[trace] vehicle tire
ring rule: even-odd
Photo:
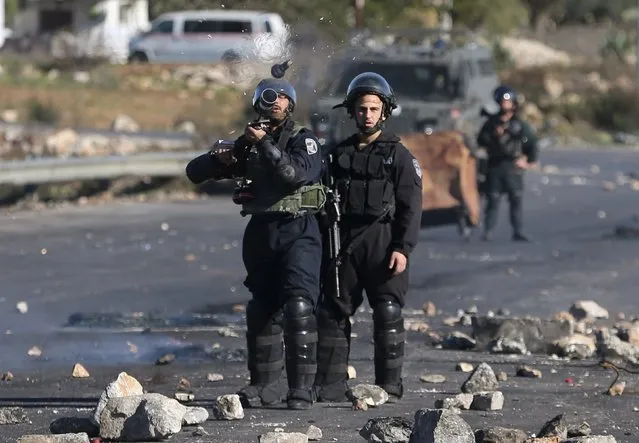
[[[129,63],[133,64],[140,63],[148,63],[148,58],[145,53],[141,52],[135,52],[129,56]]]
[[[221,58],[221,61],[225,63],[233,63],[241,61],[241,57],[239,53],[233,50],[229,50],[225,52],[224,52]]]

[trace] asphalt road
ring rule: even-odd
[[[27,407],[31,424],[1,426],[0,435],[8,441],[26,433],[47,432],[50,421],[63,415],[83,416],[94,405],[104,386],[123,369],[138,377],[147,390],[172,395],[182,375],[191,380],[197,403],[205,405],[221,393],[232,393],[245,382],[243,318],[230,308],[247,300],[241,256],[241,239],[245,221],[227,197],[218,197],[194,202],[154,203],[126,203],[4,214],[0,225],[0,372],[11,371],[16,378],[0,384],[0,406],[16,404]],[[525,207],[526,229],[536,242],[528,244],[511,243],[506,201],[502,207],[496,239],[490,243],[480,242],[478,232],[470,243],[462,242],[453,226],[422,231],[420,244],[411,259],[411,283],[407,314],[417,318],[424,300],[432,300],[445,316],[476,305],[480,313],[505,307],[515,316],[533,315],[545,318],[581,299],[594,299],[615,314],[637,315],[637,278],[639,241],[614,238],[614,228],[639,212],[639,192],[622,183],[613,191],[602,190],[602,181],[617,181],[624,173],[639,173],[639,152],[617,150],[601,151],[544,151],[541,165],[558,167],[528,174]],[[502,388],[507,402],[500,412],[463,412],[463,417],[475,428],[492,425],[517,426],[531,433],[539,431],[544,422],[563,411],[571,421],[588,420],[595,433],[611,433],[620,442],[639,442],[637,376],[628,376],[626,394],[618,398],[599,395],[611,381],[611,373],[583,366],[594,362],[563,363],[537,357],[498,357],[485,354],[442,351],[427,347],[420,333],[409,334],[406,380],[408,393],[399,405],[387,405],[364,412],[351,412],[346,405],[319,405],[311,411],[249,410],[243,422],[206,421],[204,428],[212,435],[198,440],[186,429],[171,441],[257,441],[256,436],[278,426],[290,431],[304,430],[311,421],[324,430],[324,441],[363,442],[356,432],[370,417],[412,414],[421,407],[433,407],[434,399],[457,392],[466,375],[453,371],[456,361],[487,361],[514,376],[515,363],[525,360],[540,367],[545,376],[540,380],[509,378]],[[356,316],[353,362],[360,382],[372,382],[370,314],[362,311]],[[443,373],[449,379],[443,385],[426,385],[418,381],[423,371]],[[88,379],[71,379],[73,363],[82,362],[93,375]],[[169,351],[178,356],[174,364],[155,366],[155,360]],[[207,372],[222,372],[226,380],[216,383],[206,382]],[[227,337],[220,328],[231,325],[240,337]],[[15,307],[24,300],[29,311],[21,315]],[[563,380],[570,375],[583,383],[571,386]],[[26,354],[35,345],[42,351],[40,357]]]

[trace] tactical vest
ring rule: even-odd
[[[371,151],[361,152],[351,145],[343,147],[339,147],[334,159],[333,173],[335,177],[335,185],[341,197],[341,211],[345,215],[379,217],[393,210],[395,205],[395,190],[391,178],[391,168],[394,157],[394,146],[390,143],[379,143]]]
[[[252,198],[242,204],[241,215],[272,213],[278,213],[289,214],[295,217],[318,212],[324,206],[327,197],[325,188],[320,184],[308,185],[297,188],[292,192],[279,182],[270,169],[265,168],[257,148],[252,147],[246,161],[246,179],[250,186]],[[284,152],[290,138],[294,137],[305,127],[290,119],[285,125],[277,142],[280,150]],[[319,151],[316,155],[322,155]]]
[[[495,156],[505,158],[511,160],[515,160],[523,154],[523,146],[525,135],[523,130],[522,123],[516,120],[510,120],[509,126],[513,124],[513,123],[519,125],[518,130],[514,131],[509,127],[507,127],[506,131],[510,137],[503,143],[498,142],[498,148]]]

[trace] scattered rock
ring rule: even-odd
[[[353,366],[349,365],[347,369],[348,379],[354,379],[357,377],[357,373],[355,368]]]
[[[77,378],[86,378],[91,376],[84,366],[79,363],[76,363],[73,368],[72,375],[72,377]]]
[[[19,424],[28,422],[28,418],[23,408],[15,407],[4,407],[0,409],[0,425]]]
[[[318,441],[322,439],[323,433],[322,435],[322,431],[319,427],[312,425],[310,425],[306,432],[309,441]]]
[[[568,430],[563,414],[559,414],[546,423],[544,425],[537,435],[538,438],[549,437],[557,437],[561,440],[566,439]]]
[[[189,134],[197,134],[197,128],[194,122],[190,121],[181,121],[176,124],[174,130],[177,132]]]
[[[567,434],[569,438],[574,437],[590,436],[592,431],[591,432],[591,427],[588,422],[583,421],[580,425],[576,426],[572,426],[568,427]]]
[[[619,382],[617,382],[610,386],[607,392],[608,395],[613,396],[621,396],[623,393],[625,389],[626,383],[623,381]]]
[[[475,434],[476,443],[523,443],[528,438],[526,433],[522,430],[499,427],[490,427],[485,429],[476,431]]]
[[[197,425],[205,422],[209,417],[209,412],[205,408],[201,407],[187,407],[186,412],[183,418],[183,425],[189,426],[193,425]]]
[[[56,157],[68,157],[72,155],[80,139],[79,134],[74,130],[70,128],[65,128],[55,132],[47,137],[45,141],[45,148],[50,154]]]
[[[19,119],[19,114],[17,110],[11,109],[5,109],[7,110],[3,110],[0,114],[0,121],[7,123],[17,123]]]
[[[563,440],[561,443],[617,443],[616,439],[612,436],[583,436],[581,437],[576,437]]]
[[[100,438],[105,439],[128,441],[140,441],[166,439],[180,432],[187,408],[175,400],[156,393],[110,398],[100,416]]]
[[[532,368],[526,365],[524,365],[517,368],[516,374],[518,377],[537,378],[541,378],[542,374],[540,370]]]
[[[426,301],[423,306],[423,310],[426,316],[431,317],[432,317],[436,316],[437,312],[437,310],[435,304],[431,301]]]
[[[28,312],[28,306],[27,302],[23,301],[17,303],[16,308],[19,313],[24,314]]]
[[[61,418],[54,420],[50,425],[49,431],[53,434],[70,434],[85,433],[90,437],[95,437],[99,436],[99,427],[93,423],[91,419],[87,417],[61,417]]]
[[[206,436],[210,434],[203,428],[203,427],[199,426],[190,434],[195,437]]]
[[[443,399],[439,399],[435,401],[435,408],[440,409],[452,409],[454,408],[462,410],[470,410],[473,402],[474,394],[468,393],[460,393],[453,397],[448,397]]]
[[[635,364],[639,364],[639,347],[635,347],[630,343],[623,341],[618,337],[610,332],[610,330],[606,328],[602,328],[595,333],[598,352],[600,357],[613,360],[616,359],[620,359],[628,361]]]
[[[175,399],[181,402],[190,402],[194,400],[195,399],[195,395],[193,393],[189,392],[177,392],[173,395]]]
[[[141,396],[144,392],[143,388],[141,385],[136,379],[125,372],[121,372],[115,381],[111,382],[105,389],[101,395],[99,402],[93,414],[93,420],[96,425],[100,425],[100,419],[102,411],[110,399],[131,396]]]
[[[112,123],[111,128],[113,131],[120,132],[136,132],[140,131],[140,127],[138,123],[131,117],[124,114],[119,114]]]
[[[171,363],[175,360],[176,356],[172,353],[168,353],[159,358],[156,362],[156,365],[166,365]]]
[[[302,433],[296,432],[291,433],[277,432],[269,432],[259,436],[258,443],[307,443],[309,439],[307,435]]]
[[[27,355],[36,357],[41,356],[42,352],[40,348],[36,346],[33,346],[28,350]]]
[[[408,331],[426,333],[429,329],[429,325],[426,323],[422,321],[417,320],[405,319],[404,324],[405,322],[405,329]]]
[[[575,359],[585,359],[590,358],[596,353],[596,344],[594,338],[581,334],[575,334],[553,341],[554,348],[552,352],[562,357],[567,357]]]
[[[370,384],[359,384],[351,389],[351,393],[354,401],[357,400],[362,400],[366,405],[375,407],[383,404],[388,401],[388,394],[385,390],[378,386]]]
[[[495,391],[499,389],[499,383],[492,368],[486,363],[482,362],[471,374],[467,380],[463,384],[461,388],[462,392],[467,393],[475,393],[489,391]]]
[[[490,392],[480,392],[474,394],[472,403],[470,409],[475,410],[486,411],[501,410],[503,409],[504,399],[503,393],[499,391],[494,391]]]
[[[20,437],[17,441],[17,443],[89,443],[89,436],[85,433],[79,433],[75,434],[71,434],[47,435],[27,435]]]
[[[415,420],[409,443],[421,443],[425,442],[440,443],[475,443],[475,438],[472,428],[460,416],[453,412],[445,409],[420,409],[415,414]]]
[[[443,383],[446,381],[446,377],[442,375],[438,374],[428,374],[420,376],[420,381],[427,383],[432,383],[434,384]]]
[[[240,400],[239,395],[235,394],[228,395],[224,395],[218,396],[212,407],[214,417],[219,420],[236,420],[244,418],[244,412]]]
[[[577,321],[584,320],[592,321],[598,319],[609,319],[609,312],[594,301],[590,300],[582,300],[578,301],[572,305],[569,311]]]
[[[354,411],[364,411],[368,410],[368,406],[366,402],[362,399],[353,399],[352,402],[352,408],[350,408]]]
[[[507,373],[504,371],[500,371],[496,373],[496,379],[500,382],[502,382],[507,381],[508,377]]]
[[[222,374],[214,373],[211,373],[207,374],[207,381],[212,382],[222,381],[224,378]]]
[[[526,346],[523,336],[518,336],[516,337],[500,337],[493,342],[489,346],[489,352],[493,353],[506,354],[512,354],[523,355],[530,354]]]
[[[576,321],[572,314],[566,311],[562,311],[555,313],[553,316],[553,320],[558,321],[567,321],[574,322]]]
[[[7,372],[3,373],[1,378],[0,379],[2,381],[4,381],[9,382],[13,380],[14,376],[11,372]]]
[[[379,418],[369,419],[359,433],[367,442],[388,443],[406,443],[410,439],[413,427],[413,421],[400,417],[381,417]]]
[[[459,362],[456,366],[455,370],[466,373],[473,371],[473,369],[474,369],[472,364],[464,362]]]
[[[442,345],[443,349],[464,350],[468,350],[476,348],[476,341],[468,335],[457,331],[453,331],[443,340]]]

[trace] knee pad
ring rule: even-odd
[[[317,325],[314,307],[311,301],[304,297],[296,296],[287,300],[284,307],[285,327],[286,331],[304,331],[315,330]]]
[[[379,327],[382,329],[396,328],[396,325],[401,324],[403,329],[403,319],[402,308],[397,302],[391,301],[385,301],[375,305],[373,309],[373,318],[374,326]]]

